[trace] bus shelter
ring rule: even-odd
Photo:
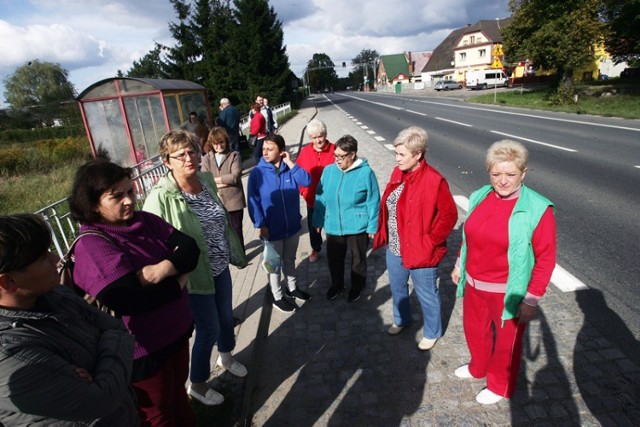
[[[77,97],[93,156],[100,152],[106,153],[112,161],[126,167],[137,165],[153,166],[153,162],[148,159],[158,159],[160,138],[168,131],[179,128],[183,123],[188,122],[190,112],[196,112],[200,118],[211,124],[211,112],[204,86],[189,81],[179,80],[136,78],[110,78],[92,84]]]

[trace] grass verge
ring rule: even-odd
[[[595,89],[591,87],[578,87],[577,102],[563,105],[555,105],[550,101],[547,89],[529,90],[523,90],[516,88],[498,93],[496,97],[496,104],[508,106],[580,114],[588,114],[631,119],[640,119],[640,96],[633,94],[624,94],[615,88],[599,87]],[[494,104],[494,92],[488,93],[467,99],[467,102]]]
[[[74,176],[78,167],[83,163],[82,159],[65,162],[56,167],[44,172],[2,177],[3,184],[0,188],[0,214],[4,215],[9,214],[35,212],[51,204],[69,196]]]

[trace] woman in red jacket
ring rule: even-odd
[[[250,142],[255,140],[255,145],[253,155],[256,166],[258,163],[263,154],[262,149],[264,139],[267,135],[266,126],[266,118],[261,113],[261,105],[257,102],[252,105],[253,115],[250,122]]]
[[[393,171],[381,200],[378,229],[374,241],[374,249],[387,244],[386,260],[392,294],[394,321],[387,332],[395,336],[411,323],[411,308],[409,298],[408,279],[411,278],[423,315],[423,337],[418,345],[420,350],[430,350],[442,334],[439,293],[436,283],[438,265],[447,252],[446,239],[457,222],[457,209],[447,183],[443,176],[425,162],[428,134],[423,128],[411,127],[400,132],[394,142],[397,166]]]
[[[313,119],[306,125],[306,131],[312,143],[306,145],[301,149],[296,161],[296,163],[311,175],[311,184],[307,187],[300,187],[300,193],[305,200],[307,207],[307,218],[310,242],[312,251],[309,257],[309,262],[313,263],[318,261],[319,255],[322,245],[322,235],[312,225],[316,193],[316,189],[320,181],[324,168],[335,162],[334,151],[336,146],[327,139],[327,131],[325,123],[317,119]]]

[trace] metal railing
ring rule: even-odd
[[[35,212],[43,216],[45,220],[49,225],[52,231],[52,239],[53,247],[50,249],[61,257],[66,253],[78,233],[79,224],[71,218],[68,204],[69,198],[65,198]],[[132,182],[136,195],[136,209],[141,209],[148,194],[157,182],[168,170],[159,155],[132,166]]]
[[[281,117],[292,111],[291,104],[288,102],[279,105],[273,108],[272,107],[272,111],[276,117],[276,121]],[[241,118],[240,125],[240,129],[242,133],[248,135],[248,129],[250,124],[250,120],[249,116],[244,116],[246,117]]]

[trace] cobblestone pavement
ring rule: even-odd
[[[245,270],[233,270],[235,316],[239,316],[237,358],[248,365],[249,374],[245,380],[231,379],[227,373],[214,372],[213,385],[227,396],[226,406],[218,409],[220,425],[289,426],[409,426],[454,425],[640,425],[640,368],[625,352],[592,326],[608,308],[596,290],[563,293],[551,285],[540,306],[538,319],[531,323],[525,335],[523,357],[518,387],[514,397],[491,406],[476,404],[474,397],[484,385],[483,380],[459,380],[453,374],[453,370],[469,360],[461,323],[461,301],[455,299],[455,289],[449,277],[460,240],[459,223],[449,239],[450,253],[440,266],[440,290],[445,334],[429,353],[418,350],[422,321],[417,302],[412,295],[414,324],[395,337],[384,332],[392,322],[391,298],[383,250],[369,254],[367,286],[361,299],[349,304],[344,295],[331,302],[324,297],[330,281],[324,250],[317,264],[308,263],[310,248],[307,234],[302,234],[298,251],[297,274],[300,288],[307,290],[313,297],[291,316],[272,310],[266,295],[266,275],[257,267],[261,248],[249,219],[245,218],[245,239],[252,262]],[[359,141],[359,155],[367,158],[383,189],[394,165],[394,156],[336,105],[320,95],[305,101],[299,115],[280,129],[293,155],[297,154],[306,123],[315,116],[327,123],[329,140],[334,141],[348,132]],[[612,311],[605,317],[618,332],[626,327]],[[461,209],[460,222],[465,219]]]

